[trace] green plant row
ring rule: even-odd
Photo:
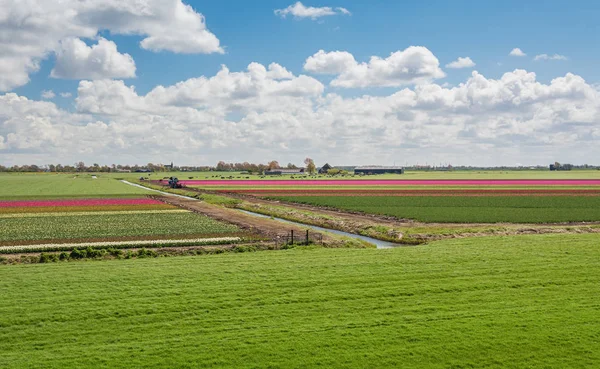
[[[412,219],[426,222],[455,223],[495,223],[499,222],[520,223],[547,223],[600,221],[600,197],[552,196],[534,197],[518,196],[486,197],[454,196],[446,197],[430,196],[396,197],[359,196],[355,197],[339,196],[295,196],[291,197],[276,197],[275,199],[353,211]]]
[[[97,250],[107,250],[113,248],[117,249],[138,248],[142,247],[151,248],[165,248],[195,246],[208,246],[230,244],[236,244],[245,241],[244,239],[240,238],[235,239],[229,238],[228,239],[218,240],[196,241],[172,243],[170,242],[160,242],[148,240],[148,243],[128,243],[125,241],[121,244],[115,245],[113,244],[105,246],[88,246],[89,248]],[[32,253],[37,252],[47,252],[68,251],[80,248],[81,247],[85,247],[85,242],[79,246],[70,245],[68,246],[62,246],[58,245],[51,247],[41,247],[37,248],[33,247],[21,248],[18,246],[11,248],[0,249],[0,254]]]

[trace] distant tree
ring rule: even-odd
[[[82,161],[81,161],[75,164],[75,166],[77,171],[79,172],[83,172],[87,169],[84,162]]]
[[[280,168],[279,162],[274,160],[270,162],[269,162],[267,166],[268,171],[269,170],[278,169]]]
[[[219,171],[226,171],[227,169],[227,164],[223,161],[219,161],[216,167],[216,170]]]
[[[288,163],[286,167],[288,169],[297,169],[297,166],[291,163]]]
[[[313,175],[316,171],[316,167],[314,163],[313,159],[307,157],[304,161],[304,162],[306,166],[306,170],[309,174]]]

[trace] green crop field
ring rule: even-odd
[[[19,243],[15,241],[29,241],[87,239],[96,239],[100,240],[134,236],[159,238],[166,237],[229,235],[242,232],[237,227],[214,220],[208,217],[193,213],[159,213],[157,214],[129,214],[93,215],[66,217],[57,216],[53,217],[0,218],[0,243]]]
[[[122,183],[109,176],[98,174],[96,179],[93,179],[91,174],[84,173],[80,174],[49,173],[29,174],[5,174],[0,174],[0,199],[25,198],[73,197],[80,196],[90,197],[93,196],[108,196],[149,194],[149,191]]]
[[[282,200],[368,213],[388,215],[400,218],[407,218],[427,222],[438,222],[493,223],[500,222],[523,223],[543,223],[589,221],[600,221],[600,197],[552,196],[518,196],[514,197],[498,196],[476,196],[472,197],[466,196],[401,196],[395,197],[359,196],[355,197],[343,196],[301,196],[289,197],[275,197]]]
[[[4,266],[0,268],[0,367],[5,368],[120,368],[133,367],[223,368],[388,367],[419,368],[593,368],[600,362],[600,319],[600,252],[597,235],[540,235],[442,241],[425,246],[385,250],[309,249],[210,256]]]

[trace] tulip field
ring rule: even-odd
[[[0,200],[0,253],[10,253],[28,251],[52,251],[70,249],[80,246],[111,247],[143,245],[148,246],[191,245],[229,243],[239,241],[242,233],[237,227],[169,205],[155,199],[140,196],[120,198],[72,198],[40,200]]]
[[[363,213],[376,214],[427,222],[452,223],[559,223],[600,221],[600,179],[589,178],[525,179],[375,179],[364,178],[356,179],[206,180],[183,180],[185,186],[220,192],[254,196]]]

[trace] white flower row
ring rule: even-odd
[[[100,248],[127,246],[143,246],[166,245],[177,245],[181,244],[190,245],[199,245],[220,244],[230,242],[237,242],[241,241],[241,237],[221,237],[217,238],[201,238],[197,239],[161,240],[114,241],[100,242],[74,243],[52,244],[19,245],[9,246],[0,246],[0,252],[11,252],[39,250],[45,250],[49,249],[57,251],[62,250],[66,250],[85,247]]]
[[[78,216],[101,215],[119,215],[142,214],[153,214],[176,213],[188,213],[192,211],[181,209],[166,209],[164,210],[140,210],[118,211],[98,211],[76,212],[53,212],[31,213],[10,213],[0,214],[0,219],[5,218],[19,218],[42,217],[63,217]]]

